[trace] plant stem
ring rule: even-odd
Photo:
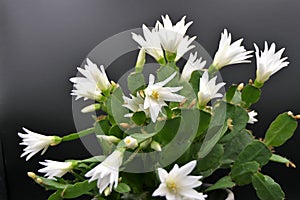
[[[94,132],[94,127],[90,128],[83,130],[79,132],[70,134],[63,137],[62,136],[62,140],[63,142],[67,141],[71,141],[82,137]]]

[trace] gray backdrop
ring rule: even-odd
[[[85,57],[98,43],[115,34],[133,28],[141,27],[142,22],[152,26],[161,15],[167,13],[175,20],[179,20],[183,15],[187,15],[187,19],[195,21],[188,33],[192,35],[197,35],[197,42],[203,45],[212,56],[216,51],[221,31],[226,27],[232,33],[234,38],[245,37],[244,43],[247,49],[253,49],[253,42],[257,42],[261,47],[266,39],[270,42],[275,41],[279,47],[286,47],[286,53],[291,63],[289,67],[283,70],[272,78],[264,87],[261,101],[253,107],[259,112],[259,122],[253,127],[256,135],[261,136],[267,128],[269,124],[278,114],[291,109],[296,113],[300,113],[298,79],[300,71],[300,42],[298,38],[300,34],[299,22],[300,16],[300,2],[295,0],[234,0],[218,1],[214,0],[204,1],[197,0],[189,1],[170,0],[166,1],[143,1],[65,0],[3,0],[0,4],[1,44],[1,66],[0,100],[1,130],[2,158],[0,165],[1,176],[0,183],[1,188],[0,199],[5,199],[5,182],[9,199],[13,200],[20,199],[45,199],[49,194],[26,177],[26,171],[37,171],[40,167],[37,162],[46,158],[55,159],[57,154],[61,155],[61,159],[72,158],[82,158],[89,155],[79,141],[70,142],[48,150],[47,155],[42,157],[36,156],[28,162],[19,158],[22,148],[18,146],[19,140],[17,133],[23,126],[39,131],[61,135],[75,131],[72,116],[71,98],[69,94],[72,86],[68,79],[76,74],[76,66],[79,66]],[[297,200],[300,174],[298,169],[287,169],[284,165],[272,164],[262,170],[279,182],[286,193],[287,199]],[[228,85],[232,82],[246,82],[248,77],[255,77],[255,64],[249,65],[232,66],[222,70],[222,76]],[[300,153],[298,149],[300,142],[300,129],[295,135],[283,148],[277,148],[277,153],[283,153],[297,164],[300,164]],[[124,67],[130,68],[134,63],[135,52],[122,57],[113,63],[108,73],[112,79],[117,79]],[[251,187],[234,189],[238,200],[256,199],[254,192]]]

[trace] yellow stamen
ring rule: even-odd
[[[166,184],[169,189],[176,193],[177,191],[177,186],[175,182],[173,181],[169,182],[166,183]]]
[[[131,139],[129,138],[128,137],[125,141],[126,144],[130,144],[131,143]]]
[[[152,95],[153,98],[158,99],[159,98],[159,94],[158,91],[154,90],[153,90],[151,95]]]

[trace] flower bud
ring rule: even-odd
[[[38,184],[43,184],[43,182],[41,178],[37,178],[36,181]]]
[[[125,129],[129,129],[130,127],[131,126],[127,123],[120,123],[120,126]]]
[[[157,142],[156,141],[152,141],[150,146],[153,150],[157,151],[161,151],[162,149],[161,150],[161,145]]]
[[[100,109],[101,107],[101,105],[97,103],[96,104],[92,104],[83,108],[81,111],[82,113],[86,113],[93,112]]]
[[[294,117],[293,113],[290,111],[288,111],[287,115],[288,113],[288,116]]]
[[[106,196],[110,195],[111,191],[109,187],[107,187],[104,191],[104,195]]]
[[[97,138],[102,139],[109,142],[113,143],[117,143],[121,140],[120,139],[114,136],[110,135],[111,136],[103,135],[97,135]]]
[[[127,148],[134,149],[138,146],[138,144],[137,140],[130,136],[127,136],[124,140],[125,143]]]
[[[135,70],[137,73],[141,73],[143,70],[143,69],[145,62],[145,58],[146,54],[144,49],[142,49],[144,48],[140,49],[136,63]]]
[[[35,179],[36,178],[36,174],[32,172],[27,172],[28,177],[33,178],[31,179]]]
[[[147,148],[150,144],[152,140],[152,138],[150,138],[144,141],[140,144],[140,148],[143,149]]]
[[[244,83],[240,83],[237,88],[238,91],[241,91],[244,87]]]

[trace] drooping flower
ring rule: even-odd
[[[123,141],[124,141],[127,148],[134,149],[138,146],[138,143],[136,139],[130,136],[126,136],[128,137],[125,137]]]
[[[191,75],[194,71],[203,69],[206,64],[206,60],[202,61],[202,57],[201,56],[198,60],[197,57],[197,52],[196,52],[193,54],[191,53],[188,60],[185,65],[182,71],[181,78],[181,80],[188,81],[190,80],[191,76]]]
[[[113,186],[115,189],[118,185],[119,173],[119,169],[122,164],[124,153],[122,150],[117,149],[110,155],[101,163],[91,170],[84,175],[87,177],[91,177],[88,182],[91,182],[95,180],[97,180],[97,187],[99,188],[99,192],[101,195],[103,191],[109,186],[110,191],[111,193]]]
[[[144,109],[149,109],[151,119],[154,123],[156,121],[158,116],[161,111],[162,113],[162,107],[168,105],[164,102],[166,101],[175,102],[180,102],[185,99],[185,97],[177,94],[172,93],[174,92],[178,92],[183,88],[182,86],[178,87],[164,87],[167,83],[171,81],[176,75],[176,72],[169,77],[165,80],[154,84],[155,80],[155,79],[154,75],[150,74],[148,87],[144,90],[145,94],[144,107]]]
[[[182,57],[182,55],[191,49],[195,47],[194,45],[190,45],[195,39],[196,37],[189,38],[188,36],[185,36],[187,30],[192,23],[192,22],[185,23],[185,20],[186,16],[182,17],[182,19],[174,25],[173,24],[168,15],[164,16],[166,17],[162,16],[163,24],[161,24],[158,20],[155,28],[159,31],[160,41],[163,48],[166,52],[166,54],[170,53],[176,55],[176,60],[174,57],[175,61],[176,61]]]
[[[249,124],[253,124],[258,121],[255,117],[255,115],[256,117],[258,113],[253,110],[250,112],[248,112],[249,119],[248,122]]]
[[[265,42],[265,47],[264,51],[260,51],[257,45],[255,44],[254,44],[257,63],[256,80],[258,83],[262,84],[270,78],[270,76],[277,72],[281,69],[287,66],[288,66],[289,62],[286,61],[287,57],[281,58],[283,53],[285,49],[283,48],[275,53],[276,47],[275,43],[270,44],[272,45],[268,49],[268,44],[269,43]]]
[[[167,200],[193,199],[194,200],[203,200],[208,196],[201,193],[197,192],[194,188],[198,187],[202,185],[201,181],[198,180],[202,178],[202,176],[193,176],[189,175],[196,166],[196,160],[190,162],[179,168],[176,163],[173,168],[169,173],[162,168],[158,168],[158,172],[161,183],[159,187],[154,192],[151,196],[165,196]]]
[[[157,30],[154,27],[151,31],[146,25],[143,25],[142,28],[144,37],[141,36],[134,33],[132,33],[132,38],[140,45],[140,49],[141,47],[147,53],[153,57],[158,61],[164,59],[164,55],[163,51],[161,47],[160,38]]]
[[[227,29],[224,29],[224,31],[221,35],[221,38],[219,43],[219,47],[214,57],[213,63],[212,65],[218,70],[225,66],[233,64],[244,63],[248,63],[252,61],[246,60],[251,57],[253,55],[249,55],[254,51],[246,51],[246,49],[241,44],[243,40],[244,39],[240,39],[236,41],[231,44],[231,35],[232,34],[228,33]]]
[[[73,89],[71,95],[72,95],[76,96],[76,100],[80,98],[84,98],[84,100],[90,99],[93,100],[99,100],[102,95],[104,91],[106,91],[111,88],[111,84],[108,79],[103,65],[101,65],[99,70],[97,65],[87,58],[86,61],[87,64],[82,68],[77,68],[78,70],[85,77],[74,77],[69,80],[74,83],[74,88],[76,89]]]
[[[131,99],[125,96],[123,96],[124,103],[123,106],[127,108],[133,112],[133,113],[131,113],[125,114],[125,117],[132,117],[134,113],[135,112],[143,111],[146,115],[147,116],[149,116],[149,111],[148,109],[144,109],[144,100],[141,96],[139,92],[137,92],[136,96],[134,96],[130,94],[131,98]]]
[[[50,179],[54,179],[55,181],[55,177],[61,177],[65,175],[67,173],[72,170],[73,166],[73,163],[71,162],[61,162],[49,160],[45,160],[45,162],[40,162],[40,164],[46,166],[43,168],[38,170],[38,172],[43,173],[45,173],[45,177],[49,178]]]
[[[220,83],[216,84],[216,82],[217,76],[216,76],[211,79],[209,79],[209,75],[207,71],[205,71],[200,79],[198,97],[198,101],[200,106],[204,106],[211,100],[215,98],[218,98],[224,96],[220,93],[218,93],[218,92],[222,86],[223,87],[226,83]]]
[[[40,151],[43,150],[41,154],[42,155],[45,153],[49,146],[53,146],[59,144],[62,140],[60,137],[56,136],[47,136],[36,133],[29,130],[25,128],[22,129],[28,134],[18,133],[19,136],[23,141],[19,144],[27,146],[23,151],[24,151],[21,156],[22,157],[26,156],[27,154],[26,161],[27,161],[34,155]]]

